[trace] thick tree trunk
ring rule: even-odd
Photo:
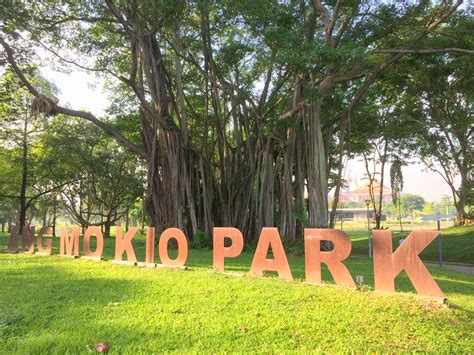
[[[142,196],[142,209],[140,219],[140,225],[142,235],[144,233],[145,223],[145,205],[146,201],[145,196]]]
[[[463,225],[465,224],[468,217],[466,212],[465,209],[464,195],[463,197],[462,194],[459,194],[456,206],[455,205],[457,214],[456,219],[456,224],[459,225]]]
[[[287,237],[290,241],[294,241],[296,237],[295,222],[293,214],[293,171],[294,167],[295,141],[295,136],[294,129],[289,129],[287,135],[288,143],[284,153],[284,162],[281,182],[280,205],[280,234]]]
[[[337,182],[334,193],[334,198],[332,206],[330,213],[330,220],[329,224],[330,228],[334,228],[336,221],[337,209],[339,202],[340,195],[340,191],[343,185],[343,178],[342,173],[344,168],[343,159],[346,154],[344,150],[345,139],[346,123],[349,118],[349,111],[343,113],[341,120],[339,136],[339,142],[338,163],[337,167],[338,169]]]
[[[467,186],[469,186],[468,178],[466,172],[460,169],[461,173],[461,184],[457,192],[457,200],[455,205],[457,213],[456,220],[456,224],[460,225],[464,225],[468,218],[467,214],[465,210],[466,192]]]
[[[322,99],[316,99],[312,104],[309,113],[307,136],[308,144],[308,150],[307,163],[308,169],[307,173],[308,179],[307,183],[308,197],[308,214],[310,227],[328,227],[328,197],[327,199],[328,190],[326,166],[326,157],[323,140],[321,119]]]
[[[270,138],[267,142],[263,155],[262,168],[262,173],[259,206],[259,224],[257,229],[257,233],[262,227],[272,227],[274,223],[274,167],[273,152],[272,141]]]
[[[110,218],[107,218],[104,224],[104,237],[106,238],[110,238],[111,234],[111,223],[109,219]]]

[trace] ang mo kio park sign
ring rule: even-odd
[[[383,230],[373,230],[373,262],[375,291],[395,292],[395,278],[401,271],[405,271],[418,294],[439,298],[446,298],[418,255],[438,236],[439,231],[413,231],[397,249],[393,252],[391,231]],[[357,286],[343,261],[349,257],[351,250],[351,242],[349,236],[341,230],[329,229],[305,228],[304,233],[305,269],[306,282],[312,284],[321,284],[321,264],[325,264],[337,285],[352,288]],[[148,227],[146,235],[146,254],[144,263],[137,261],[132,241],[137,232],[137,228],[131,228],[124,234],[122,227],[117,227],[114,263],[153,267],[160,265],[172,267],[184,267],[188,256],[188,243],[185,235],[179,228],[168,228],[160,236],[157,250],[162,264],[155,264],[155,227]],[[265,227],[261,232],[250,269],[251,274],[262,277],[265,270],[277,272],[280,278],[291,281],[293,277],[279,233],[277,228]],[[244,240],[239,229],[227,227],[215,227],[213,231],[213,269],[219,272],[224,272],[226,258],[236,258],[243,252]],[[101,260],[104,246],[104,240],[100,227],[92,226],[85,231],[83,238],[83,250],[85,258]],[[60,230],[60,256],[79,257],[80,227],[72,226],[69,233],[67,226]],[[37,250],[39,255],[52,255],[52,240],[43,236],[52,233],[51,227],[43,227],[37,234]],[[24,227],[22,238],[23,251],[35,253],[35,226]],[[16,227],[12,227],[8,248],[10,252],[18,252],[17,233]],[[176,240],[178,249],[177,258],[171,259],[168,253],[168,244],[171,239]],[[330,241],[334,247],[329,251],[320,250],[322,241]],[[91,250],[91,237],[97,238],[95,250]],[[271,251],[272,257],[267,256]],[[126,260],[122,260],[125,253]]]

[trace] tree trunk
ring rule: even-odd
[[[467,175],[462,169],[458,169],[461,171],[461,184],[458,190],[457,202],[455,205],[457,213],[456,220],[456,224],[459,225],[463,225],[465,224],[467,219],[468,219],[467,214],[465,210],[466,190],[466,187],[469,186]]]
[[[146,200],[144,195],[142,198],[142,205],[141,218],[140,222],[141,230],[142,235],[144,232],[145,216],[144,217],[145,211],[145,202]]]
[[[399,195],[398,200],[398,207],[399,219],[400,227],[400,231],[403,232],[402,218],[401,209],[401,200]]]
[[[27,181],[28,167],[27,159],[28,149],[27,135],[28,125],[28,114],[25,114],[24,127],[23,131],[22,154],[22,176],[20,194],[20,202],[19,225],[19,234],[21,235],[26,222],[26,207],[27,209],[26,194]]]
[[[322,99],[316,99],[311,106],[308,122],[308,153],[307,160],[308,172],[307,170],[308,182],[307,180],[309,223],[310,227],[321,227],[326,228],[328,225],[328,202],[327,198],[328,190],[327,184],[326,157],[322,133],[321,117]]]
[[[104,237],[106,238],[110,238],[111,234],[111,223],[109,218],[108,216],[104,224]]]
[[[57,197],[58,196],[54,195],[53,200],[53,216],[52,221],[53,237],[56,237],[56,229],[57,211]]]
[[[127,209],[127,211],[125,213],[125,230],[128,230],[129,228],[129,209]]]

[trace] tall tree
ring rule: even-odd
[[[147,211],[153,224],[159,229],[168,226],[182,227],[191,236],[201,229],[209,233],[215,223],[240,227],[250,239],[264,226],[278,224],[282,235],[290,236],[301,235],[301,220],[307,220],[310,226],[328,226],[328,190],[334,185],[340,189],[343,158],[348,150],[346,135],[350,116],[360,105],[372,85],[381,79],[386,70],[423,45],[426,38],[436,36],[439,27],[449,19],[463,1],[453,1],[387,4],[374,1],[337,2],[256,0],[222,1],[137,1],[129,0],[93,2],[67,0],[59,2],[32,1],[19,4],[8,1],[1,10],[4,14],[0,40],[6,58],[47,115],[63,114],[78,117],[94,123],[131,151],[147,162]],[[68,108],[41,94],[23,74],[19,65],[28,49],[37,46],[47,49],[61,64],[79,67],[107,78],[119,96],[115,99],[128,114],[134,134],[88,112]]]
[[[2,197],[17,199],[19,203],[19,214],[18,219],[20,233],[26,223],[27,211],[38,198],[53,191],[47,184],[49,173],[38,169],[38,161],[41,157],[35,145],[47,125],[47,119],[39,112],[35,111],[35,98],[27,89],[22,81],[20,81],[11,68],[7,67],[2,77],[0,89],[0,139],[9,152],[12,162],[18,162],[17,167],[21,167],[16,177],[11,176],[9,180],[2,183],[2,189],[10,190],[10,194],[6,193]],[[29,82],[33,83],[39,91],[52,97],[55,91],[54,86],[41,77],[35,67],[28,67],[24,71],[29,78]]]

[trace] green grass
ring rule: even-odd
[[[113,353],[165,352],[245,352],[328,351],[389,352],[412,351],[445,352],[470,352],[474,347],[474,280],[472,276],[435,268],[429,269],[449,299],[449,308],[426,300],[401,295],[383,296],[368,291],[373,284],[372,263],[366,259],[351,259],[346,263],[353,275],[363,275],[367,286],[357,291],[303,284],[304,262],[300,256],[289,259],[296,282],[288,283],[271,276],[263,279],[228,276],[211,272],[212,252],[208,250],[191,250],[187,264],[190,270],[150,269],[113,265],[109,261],[97,262],[53,256],[36,256],[0,254],[0,353],[87,353],[99,340],[111,344]],[[247,274],[252,260],[252,253],[244,253],[240,258],[226,260],[226,270]],[[411,292],[412,288],[405,274],[397,277],[397,290]],[[134,241],[137,257],[143,261],[145,239],[141,237]],[[104,255],[108,260],[113,257],[114,239],[108,239]],[[330,281],[329,274],[324,270],[323,279]],[[0,238],[0,244],[4,246],[7,238]],[[55,239],[55,254],[58,243]]]
[[[446,228],[441,230],[442,255],[444,261],[449,262],[474,264],[474,224],[467,226],[458,226]],[[348,232],[352,241],[352,255],[368,255],[368,245],[367,230],[352,230]],[[438,240],[434,240],[421,254],[421,258],[426,261],[438,261]],[[398,241],[399,237],[408,235],[408,232],[392,232],[393,242],[393,250],[398,246]]]

